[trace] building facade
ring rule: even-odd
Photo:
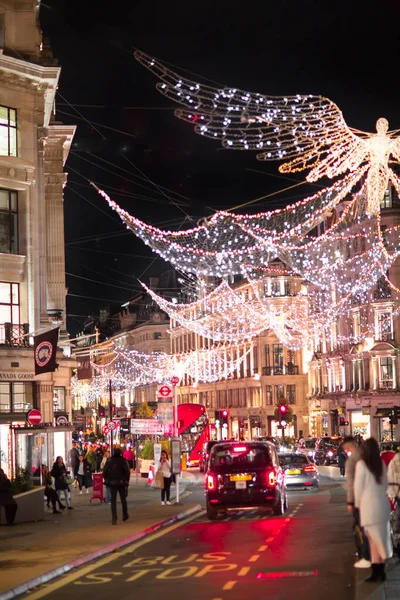
[[[60,69],[43,43],[38,20],[40,3],[36,0],[0,0],[0,303],[0,449],[1,467],[12,476],[20,466],[35,474],[41,462],[51,462],[57,454],[65,455],[70,439],[69,427],[56,427],[55,417],[64,415],[63,421],[70,420],[70,385],[72,361],[60,350],[57,357],[59,368],[56,372],[35,377],[32,334],[60,324],[60,341],[66,341],[65,316],[65,289],[63,188],[66,182],[64,167],[76,128],[51,122]],[[26,414],[33,407],[42,412],[42,425],[31,428],[26,421]]]

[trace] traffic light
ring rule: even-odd
[[[215,410],[215,421],[221,422],[221,411],[219,410]]]
[[[228,410],[225,409],[221,411],[222,422],[227,424],[228,420],[229,414]]]
[[[285,427],[287,423],[286,424],[286,420],[287,408],[285,404],[280,404],[278,407],[279,426],[281,427]]]
[[[99,416],[100,418],[104,418],[105,416],[105,407],[100,405],[98,411],[99,409]]]
[[[344,427],[345,425],[345,417],[339,417],[339,425],[340,427]]]

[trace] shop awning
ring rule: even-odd
[[[392,409],[393,408],[377,408],[375,415],[374,413],[374,418],[386,418],[390,417],[390,416]]]

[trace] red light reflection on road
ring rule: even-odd
[[[256,575],[256,579],[280,579],[294,577],[301,577],[318,576],[318,571],[317,569],[313,571],[303,571],[285,572],[281,571],[264,573],[260,572]]]

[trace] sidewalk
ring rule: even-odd
[[[400,563],[398,557],[394,557],[388,561],[386,569],[387,573],[387,581],[383,584],[377,584],[365,583],[365,579],[370,575],[370,569],[355,569],[356,573],[355,575],[356,581],[355,600],[398,600],[400,597]]]
[[[128,502],[129,521],[123,523],[120,502],[118,498],[118,522],[116,526],[111,525],[111,507],[94,499],[89,505],[91,494],[84,493],[80,496],[78,489],[73,489],[71,495],[73,510],[66,510],[59,514],[54,514],[46,508],[46,513],[43,521],[0,528],[0,599],[3,592],[73,561],[120,541],[176,515],[195,510],[196,506],[190,502],[190,491],[185,491],[186,484],[191,483],[191,477],[182,476],[180,492],[184,505],[160,506],[160,491],[146,486],[147,479],[139,478],[137,486],[134,474],[129,487]],[[171,487],[171,501],[175,500],[175,486]]]

